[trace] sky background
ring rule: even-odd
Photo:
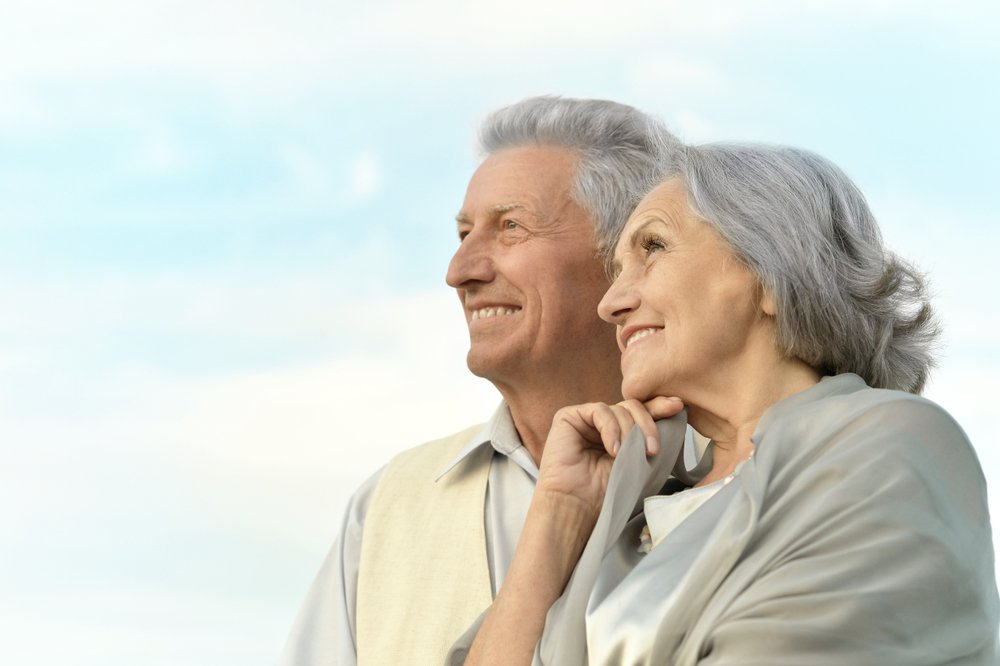
[[[20,664],[273,665],[302,597],[332,541],[348,495],[396,451],[489,417],[498,398],[490,385],[467,374],[465,321],[442,277],[456,242],[453,219],[475,166],[475,126],[490,110],[536,93],[611,98],[657,114],[685,141],[756,140],[800,145],[829,156],[857,180],[881,222],[888,244],[930,272],[945,330],[941,362],[925,394],[945,406],[968,431],[991,484],[993,513],[1000,516],[1000,455],[994,435],[1000,377],[999,231],[994,204],[1000,147],[998,3],[870,0],[730,2],[509,0],[500,7],[452,0],[295,2],[5,0],[0,6],[0,633],[6,662]]]

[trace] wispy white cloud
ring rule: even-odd
[[[673,121],[669,126],[683,141],[695,143],[706,141],[717,138],[721,134],[717,125],[697,112],[689,111],[680,111],[672,115]]]
[[[156,176],[164,176],[176,173],[190,162],[190,158],[185,149],[166,127],[157,127],[146,132],[141,141],[134,151],[126,160],[124,168],[130,171]]]
[[[26,363],[31,347],[62,349],[71,354],[81,348],[109,348],[156,335],[159,346],[146,349],[143,355],[155,363],[157,358],[172,358],[168,340],[195,340],[210,347],[228,339],[252,346],[265,343],[314,348],[325,339],[334,343],[382,344],[393,339],[394,329],[375,314],[360,315],[391,296],[393,275],[382,268],[398,262],[399,249],[379,236],[358,235],[351,239],[351,247],[332,254],[328,263],[319,267],[285,267],[279,272],[250,267],[227,268],[221,265],[153,271],[91,271],[67,282],[65,276],[13,276],[0,283],[0,334],[20,344],[16,355],[8,349],[8,364]],[[30,277],[30,287],[22,282]]]
[[[5,658],[13,663],[50,664],[72,664],[76,666],[100,666],[106,664],[142,664],[146,666],[174,666],[178,664],[204,663],[216,666],[239,666],[251,663],[271,663],[285,635],[279,628],[282,612],[286,615],[293,610],[262,607],[246,600],[242,604],[214,596],[211,590],[171,590],[168,584],[156,589],[141,589],[114,581],[101,582],[81,580],[79,584],[56,595],[0,600],[0,619],[5,625]],[[255,584],[252,576],[246,576],[242,583],[251,589]],[[213,626],[213,631],[204,631],[205,626]],[[51,640],[54,633],[60,640]]]
[[[632,86],[645,89],[663,89],[666,94],[675,96],[679,99],[695,90],[709,89],[715,91],[729,84],[725,77],[717,67],[704,63],[691,61],[676,57],[670,57],[655,51],[653,55],[635,61],[629,73],[629,78]]]
[[[374,153],[370,152],[363,152],[355,161],[352,166],[349,190],[352,200],[363,201],[374,195],[379,189],[381,177],[378,161]]]
[[[286,144],[278,148],[280,159],[292,174],[296,189],[302,193],[313,195],[332,192],[335,182],[333,171],[300,145]]]
[[[292,176],[291,183],[296,199],[313,201],[330,210],[353,206],[371,199],[380,189],[382,177],[378,159],[372,150],[364,150],[351,159],[344,159],[340,155],[341,163],[333,165],[313,152],[296,144],[283,144],[278,150],[281,161]]]
[[[81,5],[63,0],[6,5],[0,20],[0,83],[92,78],[136,74],[162,76],[179,73],[243,89],[269,90],[317,85],[322,78],[343,83],[365,77],[391,63],[402,77],[412,63],[408,56],[419,50],[423,61],[446,62],[451,71],[473,73],[501,54],[507,61],[530,62],[587,44],[596,51],[643,48],[680,39],[722,40],[735,33],[791,30],[795,26],[897,20],[902,16],[975,37],[988,35],[989,18],[998,16],[995,2],[964,2],[961,11],[942,5],[887,0],[813,1],[770,0],[749,5],[718,1],[700,3],[628,1],[611,17],[601,1],[552,0],[541,5],[530,0],[512,0],[500,6],[471,5],[450,0],[368,3],[349,10],[310,0],[291,3],[264,1],[234,7],[231,3],[154,0],[140,4],[109,0]]]

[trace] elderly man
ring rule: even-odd
[[[447,271],[447,283],[457,290],[469,328],[468,366],[472,372],[493,382],[504,400],[488,423],[401,453],[356,492],[349,505],[341,533],[309,593],[285,649],[284,665],[442,663],[449,647],[491,602],[507,571],[533,491],[542,449],[555,411],[571,403],[620,400],[619,354],[613,327],[599,320],[596,307],[609,285],[604,268],[605,257],[638,199],[659,180],[655,168],[680,145],[658,122],[632,108],[610,101],[532,98],[493,113],[481,128],[481,145],[487,157],[472,177],[456,223],[460,243]]]

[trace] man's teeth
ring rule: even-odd
[[[638,340],[653,334],[658,329],[651,328],[647,328],[638,331],[632,334],[627,340],[625,344],[626,348]]]
[[[497,307],[489,307],[472,311],[471,318],[473,320],[490,318],[513,314],[521,309],[519,308]]]

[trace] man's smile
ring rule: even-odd
[[[484,319],[496,318],[506,316],[520,312],[521,308],[513,306],[491,306],[472,310],[470,318],[473,321]]]

